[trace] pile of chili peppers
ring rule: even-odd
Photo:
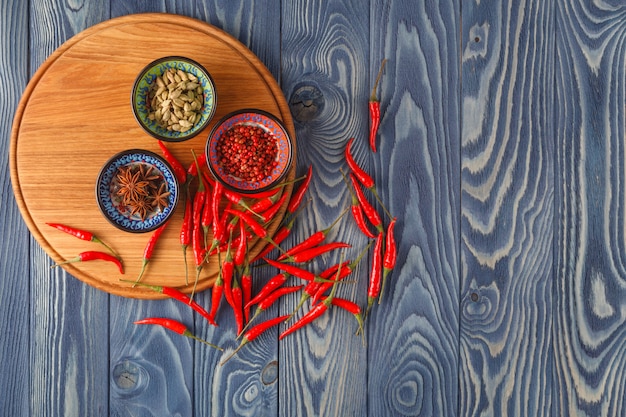
[[[187,169],[179,162],[163,143],[158,142],[163,154],[173,168],[178,180],[185,188],[184,216],[180,230],[181,257],[185,268],[185,284],[189,285],[189,272],[187,268],[187,250],[191,248],[196,269],[192,293],[188,296],[176,288],[140,283],[160,236],[167,223],[152,233],[144,250],[141,272],[136,280],[123,282],[149,288],[187,305],[204,318],[211,325],[218,326],[217,314],[224,300],[234,316],[241,343],[222,363],[226,362],[243,347],[272,327],[282,324],[289,326],[279,334],[280,340],[308,325],[332,308],[338,308],[354,315],[358,325],[358,331],[362,336],[364,321],[376,302],[380,303],[384,293],[386,280],[396,264],[397,251],[394,233],[396,219],[384,205],[377,191],[375,181],[357,162],[352,152],[353,137],[346,142],[344,154],[348,172],[341,171],[351,196],[351,204],[333,223],[287,249],[280,246],[290,234],[314,174],[311,166],[287,203],[285,216],[273,237],[269,235],[267,227],[285,204],[287,196],[280,186],[253,197],[245,197],[225,188],[211,176],[207,169],[204,154],[197,158],[194,153],[194,161]],[[344,260],[345,251],[352,246],[347,242],[327,241],[327,236],[349,210],[357,227],[370,242],[353,261]],[[353,272],[368,252],[371,260],[366,302],[361,305],[356,301],[336,296],[337,286]],[[218,259],[218,276],[212,288],[210,306],[205,308],[193,299],[202,268],[216,255]],[[300,293],[300,300],[292,313],[255,323],[271,306],[283,297]],[[376,153],[376,136],[380,120],[380,108],[375,92],[384,64],[383,60],[369,103],[371,122],[368,142],[372,151]],[[135,323],[158,325],[221,350],[221,348],[194,336],[184,324],[168,318],[149,317]],[[276,268],[277,273],[265,282],[257,294],[252,294],[253,270],[261,265]],[[341,251],[341,261],[315,273],[309,267],[313,261],[333,251]],[[74,260],[104,259],[117,263],[122,272],[121,261],[107,245],[112,254],[90,251]],[[105,244],[88,232],[76,230],[63,225],[50,225],[83,239]],[[253,258],[249,257],[249,242],[256,238],[265,240],[267,244],[264,250]],[[308,301],[309,308],[301,312]],[[297,315],[298,319],[291,323],[291,319]]]

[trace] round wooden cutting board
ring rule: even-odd
[[[141,269],[144,248],[152,233],[126,233],[112,226],[100,213],[95,196],[95,183],[100,169],[112,155],[125,149],[140,148],[160,154],[157,141],[142,130],[134,119],[130,104],[131,88],[138,73],[151,61],[167,55],[182,55],[197,61],[208,69],[215,81],[217,93],[217,110],[211,124],[195,138],[181,143],[165,143],[174,155],[187,167],[193,160],[192,149],[198,154],[203,153],[207,137],[214,124],[224,115],[242,108],[257,108],[273,114],[280,119],[295,139],[294,127],[284,95],[270,72],[254,54],[230,35],[202,21],[176,15],[152,13],[119,17],[94,26],[68,40],[47,59],[29,82],[17,109],[12,130],[10,154],[11,179],[18,206],[31,232],[55,262],[71,259],[86,250],[106,250],[98,244],[80,240],[47,226],[46,222],[61,223],[91,231],[114,248],[124,261],[125,273],[120,275],[115,265],[102,261],[67,264],[63,266],[69,273],[88,284],[113,294],[136,298],[161,298],[160,294],[146,288],[132,287],[119,279],[136,280]],[[185,283],[185,267],[179,237],[184,208],[182,200],[161,237],[142,281],[149,284],[173,286],[190,293],[196,276],[192,253],[188,248],[189,283]],[[210,288],[217,274],[218,261],[212,258],[202,271],[196,291]],[[275,232],[285,212],[286,205],[269,227],[270,235]],[[258,239],[252,243],[251,255],[257,254],[266,243]],[[295,161],[291,167],[288,179],[295,178]],[[291,194],[293,185],[286,185],[283,192]]]

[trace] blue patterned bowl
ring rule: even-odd
[[[188,58],[172,56],[156,60],[146,66],[140,73],[136,79],[132,89],[131,102],[133,113],[139,125],[150,135],[160,140],[171,142],[178,142],[187,140],[197,135],[208,125],[216,110],[217,101],[215,85],[209,73],[202,65]],[[184,128],[189,129],[181,133],[179,124],[177,128],[171,126],[167,128],[151,117],[152,110],[151,99],[154,94],[152,87],[157,86],[157,77],[161,76],[166,73],[169,69],[180,70],[187,74],[191,74],[197,79],[196,83],[202,88],[202,108],[193,111],[199,114],[199,120],[193,121],[193,126]]]
[[[106,162],[100,171],[96,183],[96,196],[99,207],[102,213],[107,220],[119,229],[129,232],[142,233],[154,230],[166,222],[176,209],[180,194],[178,182],[171,166],[160,156],[147,150],[134,149],[121,152],[115,155]],[[132,192],[135,199],[128,199],[139,203],[131,203],[125,200]],[[139,187],[132,191],[126,184],[130,182]]]
[[[222,118],[213,128],[208,138],[205,149],[207,164],[214,177],[226,187],[232,190],[245,194],[255,194],[269,189],[282,181],[288,173],[293,159],[293,151],[292,140],[282,123],[274,116],[264,111],[253,109],[245,109],[228,114]],[[276,141],[277,150],[275,160],[271,162],[274,166],[265,177],[253,180],[246,180],[227,172],[220,160],[218,145],[222,137],[232,128],[241,125],[258,127],[270,134],[270,138]]]

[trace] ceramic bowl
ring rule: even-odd
[[[96,194],[97,202],[102,213],[107,220],[121,230],[138,233],[151,231],[156,229],[167,221],[174,212],[179,199],[180,188],[173,170],[169,164],[160,156],[150,151],[138,149],[131,149],[119,153],[110,158],[100,170],[96,183]],[[129,182],[135,184],[137,191],[130,191],[131,187],[125,185]]]
[[[149,64],[140,72],[135,81],[132,89],[131,100],[132,109],[137,122],[148,134],[160,140],[172,142],[178,142],[187,140],[199,134],[208,124],[214,115],[217,103],[217,99],[215,85],[208,71],[200,64],[188,58],[173,56],[155,60]],[[167,76],[167,70],[180,71],[188,77],[189,73],[197,80],[190,79],[186,81],[175,78],[170,86],[168,80],[166,86],[159,89],[160,83],[159,77]],[[179,117],[184,113],[185,106],[175,115],[175,105],[177,111],[185,103],[195,106],[191,111],[195,116],[189,127],[188,115],[181,118],[185,123],[179,121]],[[158,104],[154,97],[160,90],[160,98]],[[195,105],[192,101],[199,96],[201,92],[202,96]],[[163,117],[166,108],[170,110],[168,117]],[[169,105],[161,106],[163,100],[169,100]],[[196,83],[201,89],[192,90]],[[181,89],[183,93],[175,93],[171,96],[177,89]],[[163,110],[160,114],[155,114],[156,109]],[[171,95],[168,97],[163,96],[163,92]]]
[[[255,194],[266,190],[281,182],[287,175],[293,159],[293,148],[292,139],[283,125],[276,117],[264,111],[253,109],[246,109],[227,114],[213,128],[207,140],[205,151],[208,166],[214,177],[229,189],[245,194]],[[261,163],[260,168],[265,172],[256,178],[245,178],[233,172],[234,168],[239,168],[242,163],[235,159],[234,163],[232,158],[237,158],[237,151],[225,158],[231,162],[225,164],[221,145],[231,134],[231,129],[244,126],[258,128],[269,135],[264,140],[272,140],[275,144],[275,153],[267,153],[274,156],[270,161]],[[256,148],[246,148],[252,153],[259,153]],[[226,148],[231,149],[230,145]]]

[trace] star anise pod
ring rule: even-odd
[[[153,189],[157,189],[158,180],[162,177],[158,173],[154,172],[155,168],[151,165],[142,164],[139,166],[139,170],[141,173],[140,177],[141,181],[145,181],[148,182],[148,187]]]
[[[168,191],[166,191],[166,183],[162,182],[158,190],[155,191],[152,195],[152,200],[151,205],[155,210],[161,211],[169,205],[168,198],[171,193]]]
[[[141,173],[140,169],[133,173],[132,167],[120,169],[117,175],[117,179],[119,186],[117,193],[118,195],[122,196],[123,204],[128,205],[131,203],[141,200],[143,196],[147,196],[148,194],[145,188],[149,183],[140,178]]]
[[[138,200],[131,203],[128,207],[130,211],[130,216],[137,215],[140,217],[143,222],[147,216],[147,215],[151,209],[151,206],[147,199],[148,198],[142,198]]]

